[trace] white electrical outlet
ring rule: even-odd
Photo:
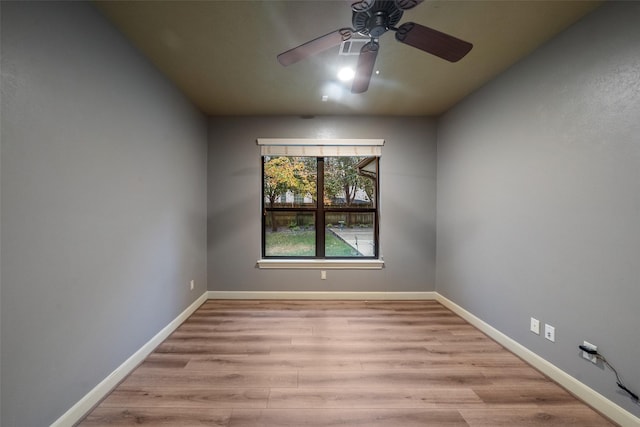
[[[598,359],[597,359],[596,355],[583,351],[582,354],[583,358],[584,358],[590,361],[595,364],[596,364]],[[597,351],[597,346],[590,343],[584,340],[583,345],[583,346],[592,350]]]
[[[327,276],[327,275],[325,270],[321,270],[321,280],[326,280]]]
[[[531,316],[530,323],[530,331],[538,335],[540,334],[540,325],[539,320],[532,317]]]
[[[555,342],[555,328],[552,326],[548,324],[545,324],[545,338],[552,342]]]
[[[190,282],[190,290],[194,290],[195,282],[196,281],[192,280]]]

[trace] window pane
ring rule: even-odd
[[[361,256],[370,257],[375,256],[374,229],[374,213],[361,213],[357,212],[341,213],[330,212],[325,215],[326,232],[325,233],[325,255],[328,257],[357,257]]]
[[[267,211],[265,219],[265,256],[288,256],[292,257],[315,256],[316,251],[315,222],[315,214],[312,212],[297,212],[293,211],[281,212]]]
[[[263,185],[265,207],[315,207],[317,174],[317,160],[313,157],[264,156]]]
[[[324,165],[324,204],[328,207],[370,208],[375,207],[376,182],[377,178],[377,157],[361,157],[326,157]],[[369,172],[371,168],[375,172]]]

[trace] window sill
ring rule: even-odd
[[[341,259],[332,260],[322,259],[312,259],[308,260],[294,259],[261,259],[257,261],[258,268],[263,269],[382,269],[384,266],[384,261],[381,259],[365,259],[361,260]]]

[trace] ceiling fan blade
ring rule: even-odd
[[[364,45],[361,50],[358,60],[356,71],[351,91],[353,93],[362,93],[367,91],[373,71],[380,44],[372,40]]]
[[[471,43],[464,41],[452,36],[441,32],[412,22],[408,22],[400,26],[396,31],[396,39],[401,42],[437,56],[451,62],[456,62],[463,58],[473,47]]]
[[[395,3],[398,8],[402,10],[407,10],[412,8],[416,6],[421,3],[422,3],[423,0],[395,0]]]
[[[277,56],[278,61],[281,65],[286,66],[290,65],[306,58],[338,45],[344,41],[349,40],[352,36],[352,30],[348,28],[343,28],[319,37],[282,53]]]
[[[353,11],[356,12],[364,12],[370,9],[374,2],[374,0],[347,0],[350,4]]]

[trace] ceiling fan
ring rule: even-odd
[[[451,62],[456,62],[463,58],[472,48],[472,44],[452,36],[419,24],[408,22],[396,27],[402,16],[404,11],[416,6],[424,0],[346,0],[351,4],[353,28],[341,28],[286,51],[277,56],[278,61],[282,66],[287,66],[340,44],[350,39],[355,32],[371,39],[361,49],[351,90],[352,93],[362,93],[367,91],[374,68],[375,62],[379,49],[378,37],[390,30],[395,32],[396,40],[444,59]]]

